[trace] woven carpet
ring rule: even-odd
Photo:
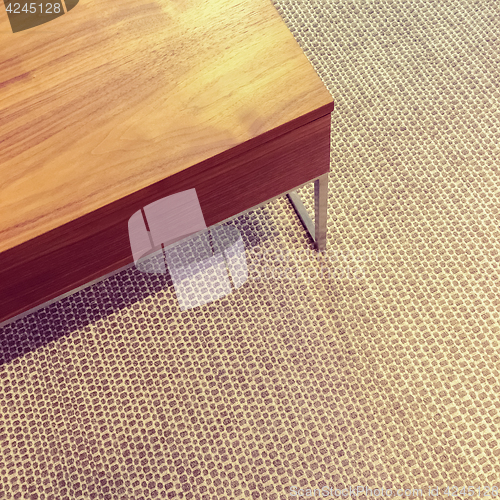
[[[328,251],[318,258],[288,200],[282,198],[229,223],[242,234],[249,270],[248,281],[227,296],[182,311],[169,274],[148,274],[131,267],[0,328],[0,499],[66,499],[141,500],[175,498],[203,500],[256,499],[282,500],[292,497],[420,497],[436,498],[497,496],[500,483],[499,265],[500,261],[500,3],[496,0],[277,0],[275,5],[335,99],[329,184]],[[300,190],[307,207],[313,210],[311,187]]]

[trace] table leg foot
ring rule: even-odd
[[[314,181],[315,218],[315,223],[313,223],[299,196],[296,191],[292,191],[287,195],[291,203],[298,215],[302,223],[305,227],[313,240],[318,251],[322,252],[326,251],[327,221],[328,193],[328,173],[321,176]]]

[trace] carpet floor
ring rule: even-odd
[[[296,496],[336,498],[356,493],[358,498],[419,496],[433,498],[497,496],[500,483],[499,267],[500,263],[500,2],[489,0],[276,0],[275,6],[335,99],[329,181],[328,252],[318,258],[291,205],[283,198],[232,221],[245,245],[248,279],[230,294],[211,302],[181,310],[170,275],[148,274],[131,267],[0,328],[0,499],[65,499],[142,500],[158,498],[282,500]],[[312,211],[312,189],[301,189],[305,205]]]

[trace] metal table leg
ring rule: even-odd
[[[316,249],[321,252],[326,251],[327,221],[328,193],[328,173],[321,176],[314,181],[315,217],[314,225],[299,196],[295,190],[288,193],[288,197],[303,224],[309,233],[315,244]]]

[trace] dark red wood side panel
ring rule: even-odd
[[[161,198],[186,189],[196,188],[207,226],[215,224],[274,197],[329,171],[330,157],[330,113],[296,129],[263,143],[239,155],[221,161],[221,157],[216,157],[201,163],[23,244],[0,254],[0,322],[8,319],[132,262],[132,256],[128,236],[128,220],[132,214],[146,205]]]

